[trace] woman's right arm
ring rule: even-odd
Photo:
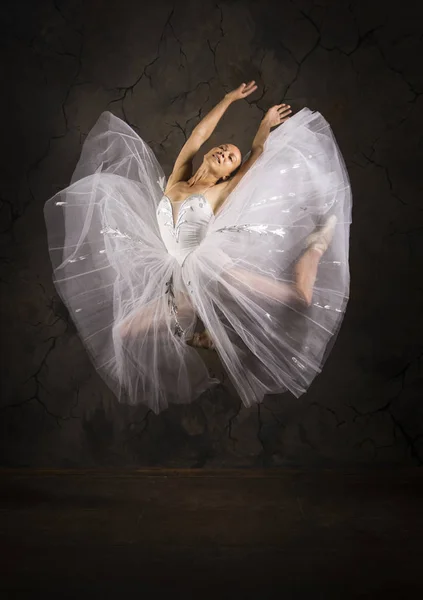
[[[195,155],[203,144],[207,141],[214,131],[221,118],[229,107],[234,101],[242,99],[254,92],[257,88],[254,81],[247,84],[242,84],[236,89],[226,94],[222,100],[196,125],[191,134],[179,153],[172,172],[168,181],[167,190],[179,181],[186,181],[192,176],[192,161]]]

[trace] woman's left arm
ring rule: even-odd
[[[291,112],[290,105],[280,104],[270,108],[261,122],[255,137],[253,141],[250,155],[247,160],[243,163],[238,172],[226,182],[221,184],[224,200],[230,194],[242,178],[264,151],[264,146],[272,128],[283,123],[288,119]]]

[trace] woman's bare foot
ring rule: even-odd
[[[214,344],[206,328],[202,333],[195,333],[191,339],[187,341],[187,344],[194,347],[200,347],[208,349],[215,349]]]

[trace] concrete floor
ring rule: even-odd
[[[39,0],[3,3],[1,8],[3,129],[1,193],[2,379],[0,465],[15,467],[250,467],[414,466],[423,463],[422,366],[422,196],[421,192],[423,55],[422,20],[414,2],[389,3],[376,1],[212,1],[156,2]],[[188,406],[173,406],[157,417],[144,407],[120,406],[94,370],[53,287],[43,217],[43,202],[68,183],[85,137],[103,109],[126,119],[153,148],[167,175],[184,140],[198,121],[229,89],[248,79],[256,79],[261,91],[229,112],[211,140],[235,141],[245,153],[264,111],[272,104],[286,100],[296,111],[306,106],[320,111],[331,124],[348,167],[354,196],[353,223],[351,230],[351,298],[342,329],[323,371],[306,395],[298,400],[288,394],[268,397],[260,406],[244,409],[213,354],[202,352],[210,369],[224,379],[223,385]]]

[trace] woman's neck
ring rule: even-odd
[[[194,174],[187,182],[190,187],[197,185],[205,185],[209,187],[213,186],[217,183],[218,179],[212,172],[210,172],[208,168],[202,164]]]

